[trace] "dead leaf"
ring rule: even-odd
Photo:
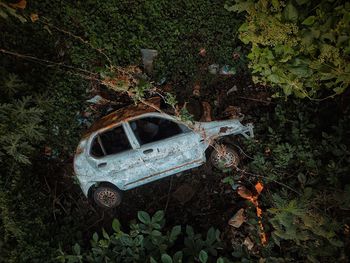
[[[241,186],[237,189],[237,193],[243,198],[247,199],[248,200],[255,206],[258,219],[259,231],[260,238],[262,245],[266,245],[267,243],[267,238],[262,221],[262,210],[259,206],[258,197],[263,189],[263,184],[259,181],[255,186],[255,188],[258,194],[257,195],[253,195],[251,191],[249,191],[246,187],[242,186]]]
[[[200,88],[201,90],[200,83],[198,82],[196,82],[193,88],[193,95],[196,96],[200,96]]]
[[[260,195],[261,191],[262,193],[263,188],[264,188],[262,183],[260,182],[258,182],[255,186],[255,188],[258,194]]]
[[[30,16],[31,21],[34,22],[38,20],[39,18],[38,14],[32,13]]]
[[[212,110],[211,106],[208,102],[204,101],[202,103],[203,108],[203,112],[202,116],[200,120],[204,122],[207,122],[212,121]]]
[[[239,188],[238,186],[237,193],[243,198],[249,200],[249,201],[254,202],[254,195],[253,197],[252,192],[245,187],[244,186],[240,186]]]
[[[25,0],[20,0],[18,3],[10,4],[9,5],[14,8],[17,9],[25,9],[26,7],[27,1]]]
[[[189,185],[188,184],[184,184],[177,188],[177,189],[173,194],[174,198],[176,199],[183,204],[191,200],[195,193],[194,189]]]
[[[234,228],[238,228],[245,222],[244,211],[245,211],[242,207],[241,209],[239,209],[233,217],[229,220],[228,224],[231,226],[236,227]]]
[[[240,107],[229,105],[231,106],[229,106],[224,110],[223,114],[231,119],[239,118],[241,114],[241,109]]]
[[[199,52],[199,55],[203,57],[206,56],[206,49],[205,48],[201,48]]]
[[[44,149],[44,154],[47,156],[51,156],[52,154],[52,148],[48,146],[45,146]]]
[[[232,56],[234,60],[238,60],[240,58],[240,54],[237,52],[233,52]]]
[[[254,247],[254,243],[252,241],[249,237],[246,237],[243,243],[247,248],[249,251]]]

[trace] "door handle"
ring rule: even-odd
[[[98,168],[101,168],[106,166],[108,164],[105,162],[100,163],[98,164]]]
[[[153,152],[153,149],[148,149],[143,151],[144,154],[148,154]]]

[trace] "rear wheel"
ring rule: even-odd
[[[240,161],[239,155],[238,154],[231,146],[225,145],[220,145],[214,149],[211,153],[210,158],[210,160],[213,166],[218,169],[222,170],[224,169],[237,167]]]
[[[93,199],[96,205],[100,207],[108,209],[117,207],[121,202],[122,198],[122,194],[121,194],[120,190],[119,190],[111,185],[100,185],[94,190],[93,195]]]

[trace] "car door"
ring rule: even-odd
[[[158,179],[170,171],[176,171],[177,168],[183,167],[196,161],[201,161],[203,154],[202,147],[199,147],[200,141],[200,135],[194,132],[184,125],[176,121],[165,115],[157,114],[153,113],[129,122],[131,130],[132,130],[140,145],[139,152],[142,159],[150,171],[152,179],[147,178],[149,181]]]
[[[97,172],[96,181],[108,181],[112,183],[122,190],[126,189],[125,186],[128,182],[136,180],[145,173],[139,168],[143,166],[143,161],[140,157],[140,155],[133,142],[129,138],[125,129],[125,124],[120,124],[110,129],[97,133],[93,138],[91,143],[90,156]]]

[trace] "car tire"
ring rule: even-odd
[[[226,144],[224,145],[224,150],[220,152],[220,150],[218,151],[215,149],[211,152],[210,157],[211,164],[216,168],[220,170],[226,169],[233,168],[238,166],[240,162],[240,158],[237,152],[230,146]]]
[[[94,190],[93,195],[93,199],[95,204],[100,207],[106,209],[110,209],[119,206],[122,200],[122,195],[121,191],[114,186],[110,184],[101,184]]]

